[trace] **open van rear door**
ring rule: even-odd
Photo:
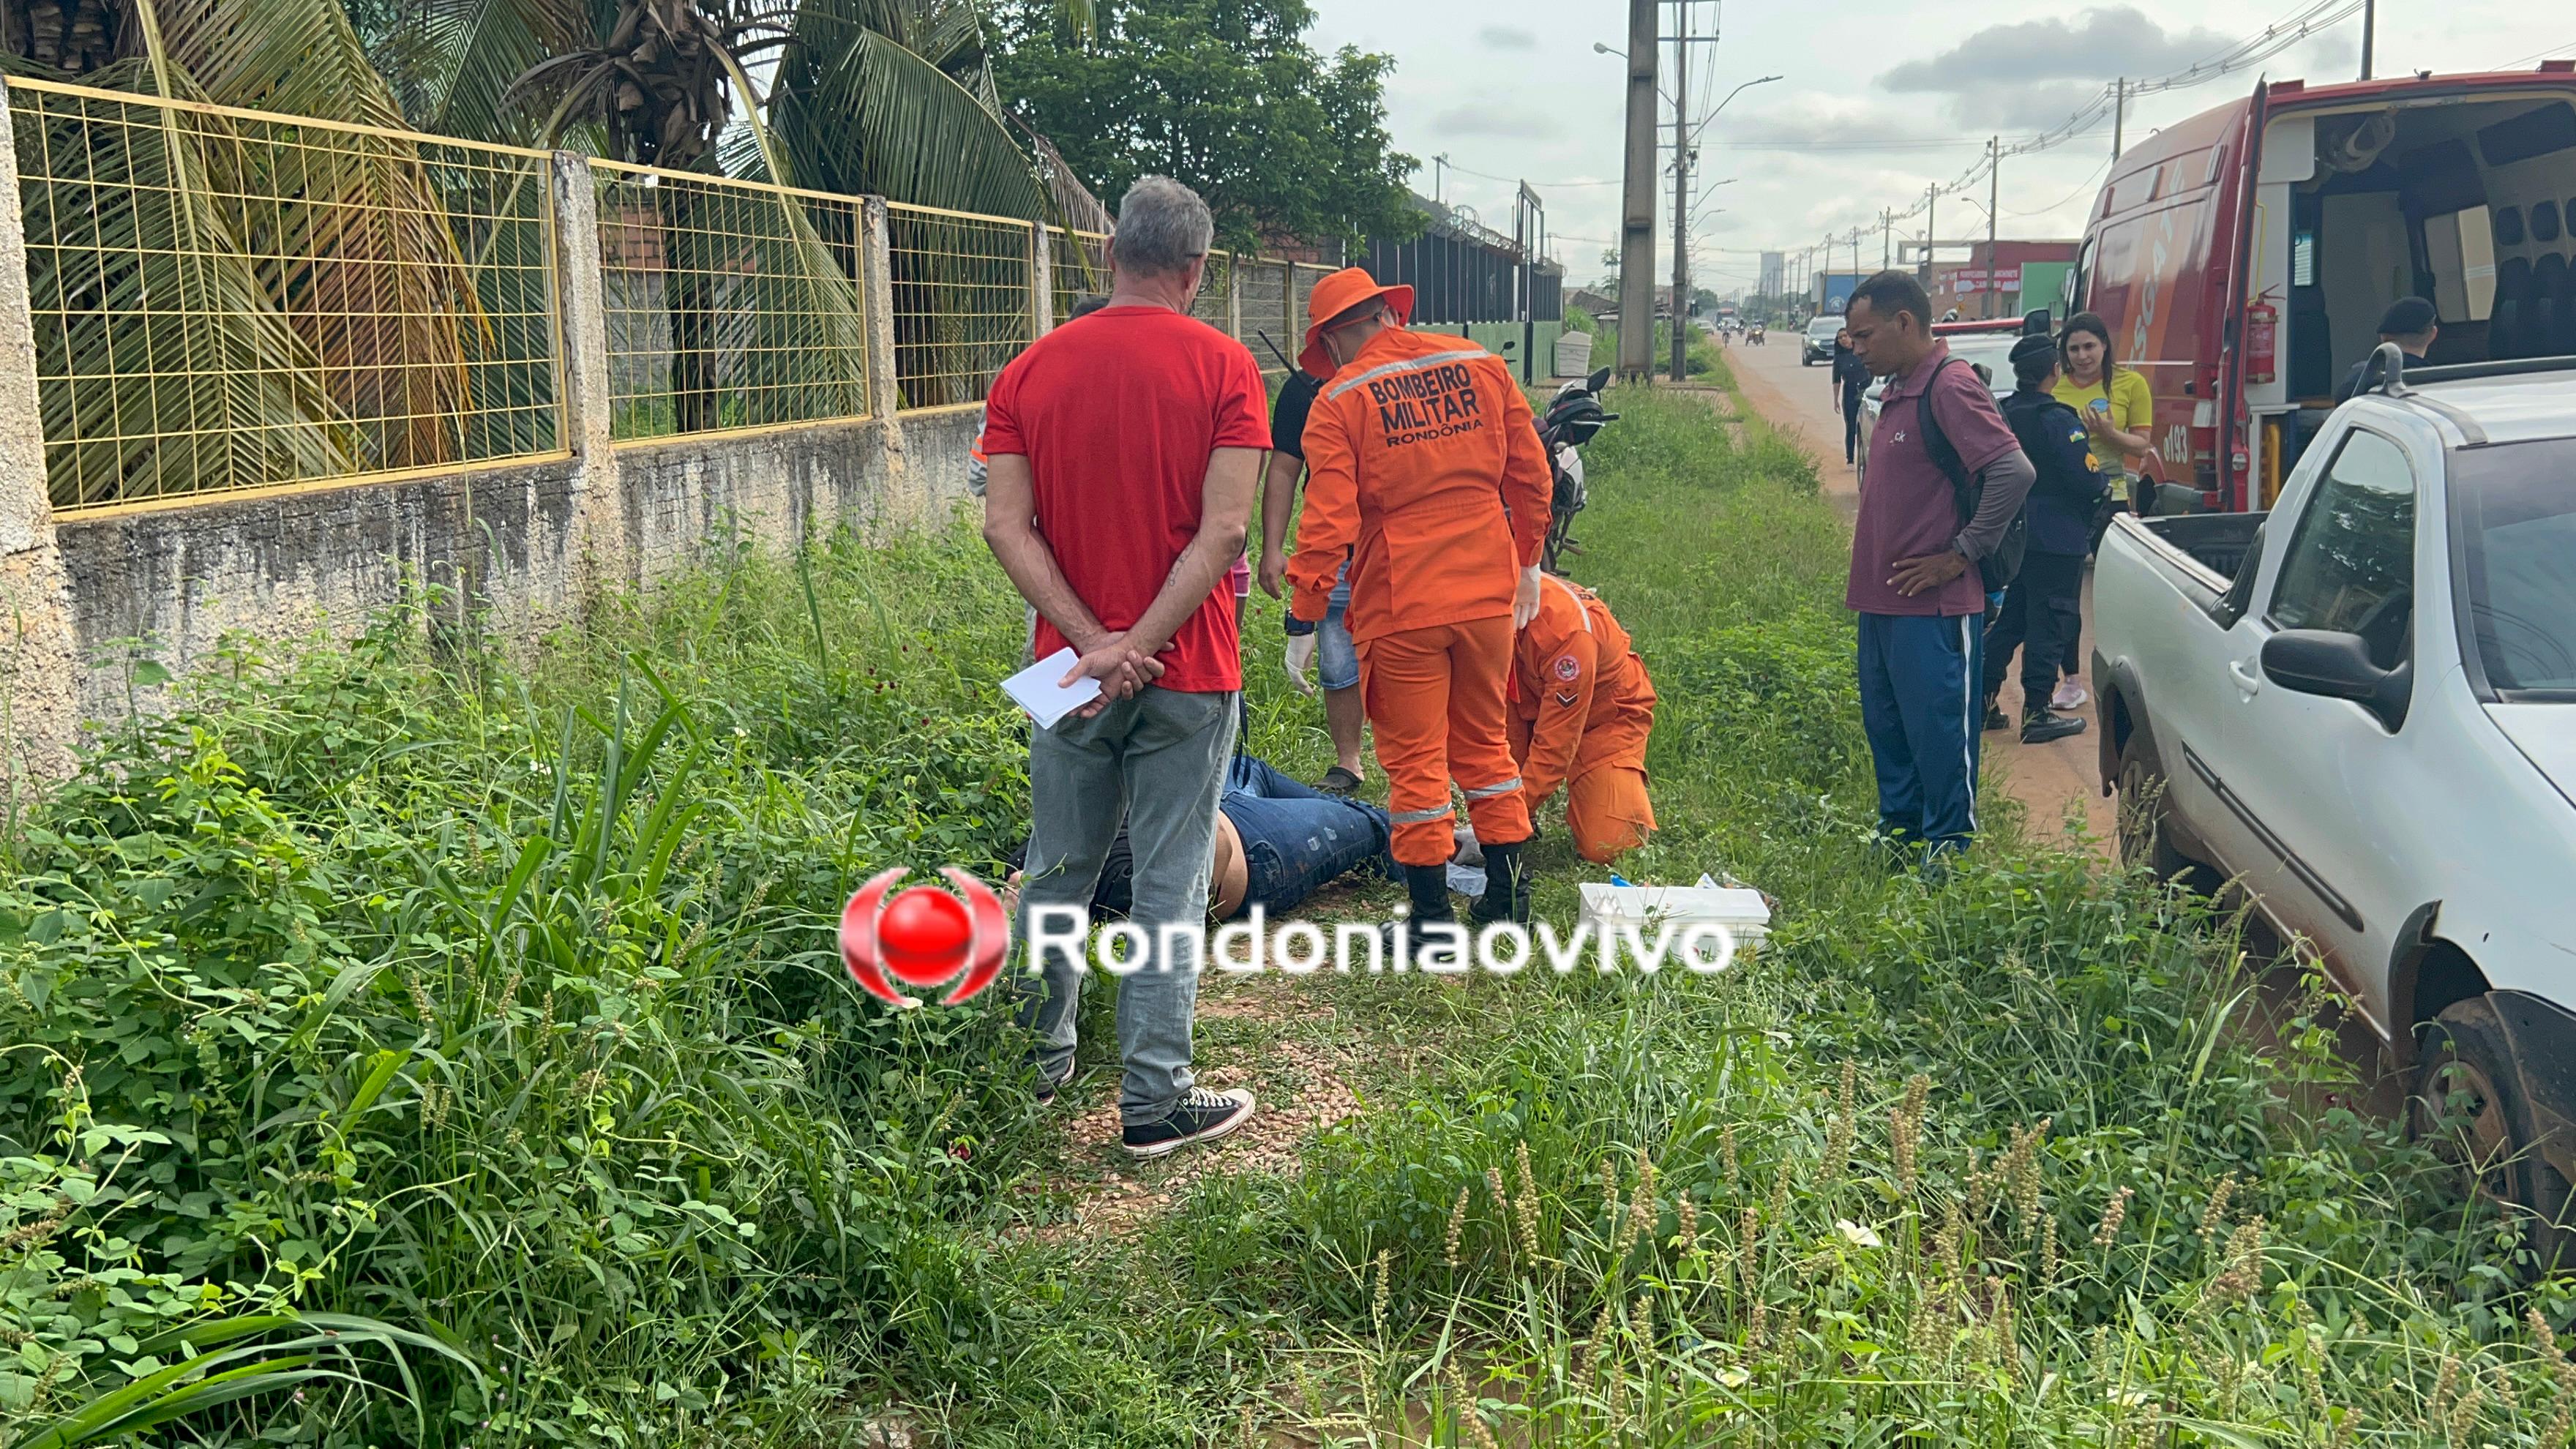
[[[2218,471],[2215,490],[2205,488],[2204,505],[2237,512],[2250,507],[2249,491],[2252,468],[2250,411],[2246,402],[2242,348],[2256,219],[2257,183],[2267,119],[2268,79],[2258,79],[2248,110],[2245,134],[2238,155],[2239,173],[2231,270],[2218,292],[2224,312],[2221,327],[2220,375],[2211,448]]]

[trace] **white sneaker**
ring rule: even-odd
[[[2061,679],[2049,701],[2051,710],[2066,711],[2082,707],[2089,699],[2089,693],[2083,684],[2073,677]]]

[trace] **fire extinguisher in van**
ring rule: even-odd
[[[2277,310],[2268,299],[2270,295],[2268,290],[2246,307],[2244,336],[2245,342],[2246,382],[2250,384],[2270,383],[2275,379],[2277,364]]]

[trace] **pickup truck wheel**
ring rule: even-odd
[[[2116,838],[2121,862],[2125,865],[2146,865],[2160,882],[2194,870],[2198,864],[2172,844],[2164,795],[2167,781],[2153,749],[2142,730],[2134,732],[2122,748],[2116,785]]]
[[[2523,1224],[2524,1239],[2544,1272],[2560,1261],[2571,1245],[2570,1234],[2561,1223],[2569,1204],[2570,1182],[2534,1149],[2539,1137],[2534,1116],[2523,1091],[2511,1043],[2489,998],[2482,996],[2455,1003],[2423,1026],[2420,1074],[2408,1104],[2410,1132],[2457,1163],[2473,1192],[2494,1199]]]

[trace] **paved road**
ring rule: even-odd
[[[1841,461],[1843,423],[1831,396],[1828,368],[1800,366],[1798,336],[1783,330],[1757,348],[1738,343],[1726,351],[1748,404],[1781,431],[1799,436],[1817,460],[1826,493],[1850,516],[1858,506],[1855,472]],[[2048,836],[2060,831],[2072,805],[2096,848],[2108,855],[2115,821],[2112,802],[2098,793],[2097,742],[2091,730],[2044,746],[2024,747],[2010,732],[1987,735],[1985,759],[2014,796],[2027,807],[2033,832]],[[2020,692],[2017,678],[2004,685],[2003,705],[2007,715],[2018,719]],[[2092,636],[2089,572],[2083,598],[2085,638]],[[2092,719],[2090,703],[2079,712]]]

